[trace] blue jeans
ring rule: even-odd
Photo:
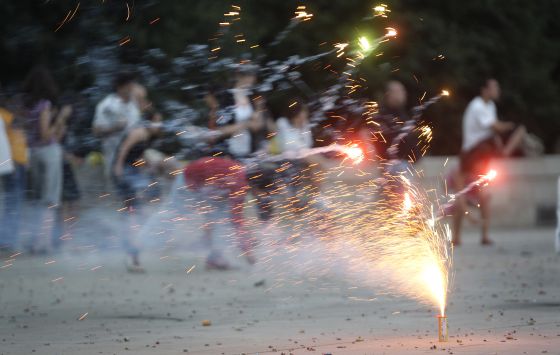
[[[159,196],[159,186],[157,185],[150,187],[149,185],[156,180],[152,175],[145,171],[145,169],[131,166],[125,166],[123,170],[122,176],[118,177],[113,175],[113,181],[117,189],[120,198],[128,202],[125,204],[137,208],[141,205],[141,201],[139,201],[140,194],[142,191],[145,199],[149,200]]]
[[[2,183],[4,190],[4,205],[0,233],[0,248],[6,248],[14,250],[17,246],[23,202],[25,197],[26,179],[26,170],[24,166],[19,164],[15,164],[15,169],[11,174],[3,175],[2,178]]]
[[[124,166],[122,177],[113,175],[113,180],[119,195],[123,200],[125,207],[130,208],[128,212],[124,214],[125,220],[122,224],[123,246],[128,253],[134,257],[138,257],[140,250],[131,237],[130,232],[131,225],[139,222],[144,218],[141,214],[141,208],[142,202],[140,198],[147,199],[152,199],[159,196],[159,185],[149,186],[155,180],[153,176],[144,170],[146,169],[130,166]],[[133,222],[136,218],[138,222]]]

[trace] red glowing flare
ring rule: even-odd
[[[348,158],[352,160],[354,164],[359,164],[364,158],[364,154],[361,148],[356,144],[353,145],[349,147],[345,147],[344,151]]]
[[[489,171],[486,175],[486,179],[489,181],[490,181],[494,180],[497,176],[497,171],[493,169]]]

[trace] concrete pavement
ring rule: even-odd
[[[41,257],[19,256],[5,260],[0,272],[0,354],[261,354],[265,353],[310,354],[560,354],[560,257],[554,253],[552,229],[493,230],[496,246],[481,248],[474,232],[464,234],[465,244],[455,251],[455,272],[448,310],[450,339],[448,343],[437,343],[436,310],[413,301],[386,295],[348,283],[340,276],[315,280],[308,278],[271,288],[274,276],[251,271],[247,268],[228,272],[205,271],[200,256],[185,251],[153,252],[146,256],[146,274],[130,274],[125,271],[120,251],[102,251],[86,247],[75,253]]]

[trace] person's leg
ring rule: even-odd
[[[324,165],[320,163],[324,158],[318,154],[319,159],[308,159],[306,164],[302,164],[303,171],[302,172],[302,176],[305,180],[306,183],[310,188],[308,193],[313,201],[317,204],[318,207],[324,210],[327,210],[331,207],[329,201],[321,194],[322,180],[324,174],[322,169]]]
[[[526,135],[526,130],[524,126],[518,126],[512,133],[507,141],[503,147],[502,154],[507,157],[512,155],[516,149],[520,147]]]
[[[3,208],[3,213],[1,221],[0,236],[0,251],[4,250],[10,252],[14,250],[15,245],[14,241],[15,237],[15,226],[14,211],[16,207],[15,204],[16,197],[15,196],[15,183],[16,185],[15,177],[16,173],[15,171],[9,174],[2,175],[0,184],[2,184],[4,192],[3,197],[4,201]]]
[[[44,217],[46,213],[46,207],[42,205],[41,197],[43,186],[44,167],[42,147],[30,149],[30,162],[29,166],[30,174],[30,183],[32,200],[29,206],[29,220],[35,222],[29,224],[30,232],[30,238],[25,243],[25,247],[29,252],[34,253],[42,249],[40,246],[40,237],[43,227]]]
[[[454,209],[453,215],[452,232],[452,245],[457,246],[461,245],[461,232],[463,216],[464,212],[462,208],[461,207],[461,203],[457,201],[455,206]]]
[[[41,158],[44,163],[44,170],[41,198],[42,202],[49,206],[56,206],[60,205],[62,194],[63,172],[63,158],[61,145],[53,144],[43,148],[42,147]]]
[[[255,264],[255,259],[253,255],[253,250],[255,246],[255,242],[251,237],[245,225],[244,208],[245,197],[248,189],[248,186],[245,173],[240,171],[239,172],[231,176],[230,183],[228,186],[229,191],[228,195],[231,221],[234,226],[239,247],[247,260],[251,264]]]
[[[257,186],[253,185],[251,187],[251,192],[256,200],[257,214],[261,222],[267,223],[272,217],[273,208],[272,203],[272,197],[264,190]]]
[[[60,221],[64,223],[60,225],[62,235],[64,236],[59,240],[71,239],[72,233],[72,228],[76,223],[80,210],[79,200],[81,196],[76,177],[74,173],[72,161],[70,157],[64,157],[63,166],[63,177],[62,200],[62,207],[61,209],[62,217]]]
[[[32,148],[30,151],[30,159],[29,163],[30,179],[30,183],[31,195],[34,201],[40,199],[43,170],[41,156],[40,152],[40,148]]]
[[[559,176],[558,183],[558,187],[557,194],[558,192],[557,201],[557,225],[555,243],[556,252],[560,254],[560,178]]]
[[[287,192],[288,194],[287,199],[292,201],[295,207],[298,212],[306,208],[311,201],[307,198],[311,198],[310,194],[305,192],[307,182],[305,175],[310,168],[298,161],[290,161],[288,167],[284,172],[285,176],[284,180],[287,184]]]
[[[110,182],[112,175],[112,171],[115,153],[118,148],[118,140],[115,140],[114,137],[106,138],[102,143],[102,149],[104,169],[105,178]]]
[[[125,248],[127,252],[131,258],[132,266],[136,268],[140,268],[140,263],[139,254],[140,250],[135,240],[135,232],[134,228],[135,222],[138,218],[138,214],[139,212],[135,206],[137,204],[130,204],[125,212],[125,217],[126,221],[123,225],[125,226],[126,230],[126,234],[124,237],[124,242]]]
[[[246,227],[243,212],[244,201],[245,195],[241,196],[237,196],[233,198],[230,198],[230,211],[231,221],[235,229],[236,237],[239,248],[244,256],[250,264],[254,264],[256,260],[254,256],[253,250],[255,246],[255,240],[252,239]]]
[[[121,232],[123,247],[131,260],[131,264],[128,269],[132,272],[145,272],[141,266],[139,256],[140,250],[137,244],[135,227],[136,221],[139,221],[140,203],[138,200],[138,194],[135,187],[138,176],[137,168],[127,166],[124,169],[123,176],[115,179],[115,184],[123,203],[122,218],[122,228]]]
[[[63,217],[61,208],[61,204],[63,180],[63,152],[61,146],[57,144],[53,144],[43,148],[42,157],[44,164],[45,172],[44,172],[41,196],[41,202],[48,207],[51,213],[48,214],[52,216],[52,227],[50,231],[51,245],[54,249],[58,249],[61,245],[61,238],[63,234]]]
[[[490,207],[489,205],[490,197],[487,191],[481,190],[479,193],[479,198],[481,218],[481,245],[490,245],[494,243],[489,237],[490,213]]]
[[[452,242],[454,246],[459,246],[461,243],[461,234],[462,222],[465,211],[464,205],[466,205],[465,196],[459,196],[456,200],[453,210],[452,231]],[[464,178],[463,173],[458,168],[454,175],[454,190],[459,191],[463,189],[464,185]]]
[[[257,169],[247,173],[247,177],[249,182],[250,191],[256,200],[257,208],[257,213],[260,221],[267,223],[272,219],[273,209],[273,198],[269,192],[274,188],[274,169],[259,166]]]
[[[18,164],[15,165],[15,170],[11,175],[9,184],[10,194],[10,209],[3,211],[9,220],[6,220],[7,229],[10,234],[7,239],[10,246],[13,250],[18,249],[19,233],[22,215],[23,203],[25,198],[26,178],[26,170],[25,166]],[[6,198],[8,198],[8,194],[6,194]],[[6,209],[8,206],[6,203]]]
[[[205,213],[204,216],[205,221],[202,227],[202,241],[208,252],[205,263],[207,269],[220,270],[227,270],[231,268],[231,264],[227,261],[219,247],[216,244],[214,240],[215,230],[214,221],[215,223],[215,217],[216,211],[208,213]]]

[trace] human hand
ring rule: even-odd
[[[517,125],[513,122],[509,122],[510,121],[506,122],[503,123],[505,123],[505,127],[509,130],[513,130],[516,126]]]
[[[114,127],[115,131],[119,131],[123,130],[127,127],[128,123],[126,119],[122,118],[115,123]]]
[[[208,94],[204,96],[204,100],[205,102],[211,110],[217,110],[219,107],[219,103],[216,97],[212,94]]]
[[[61,109],[59,115],[62,119],[66,119],[72,115],[73,109],[71,105],[64,105]]]

